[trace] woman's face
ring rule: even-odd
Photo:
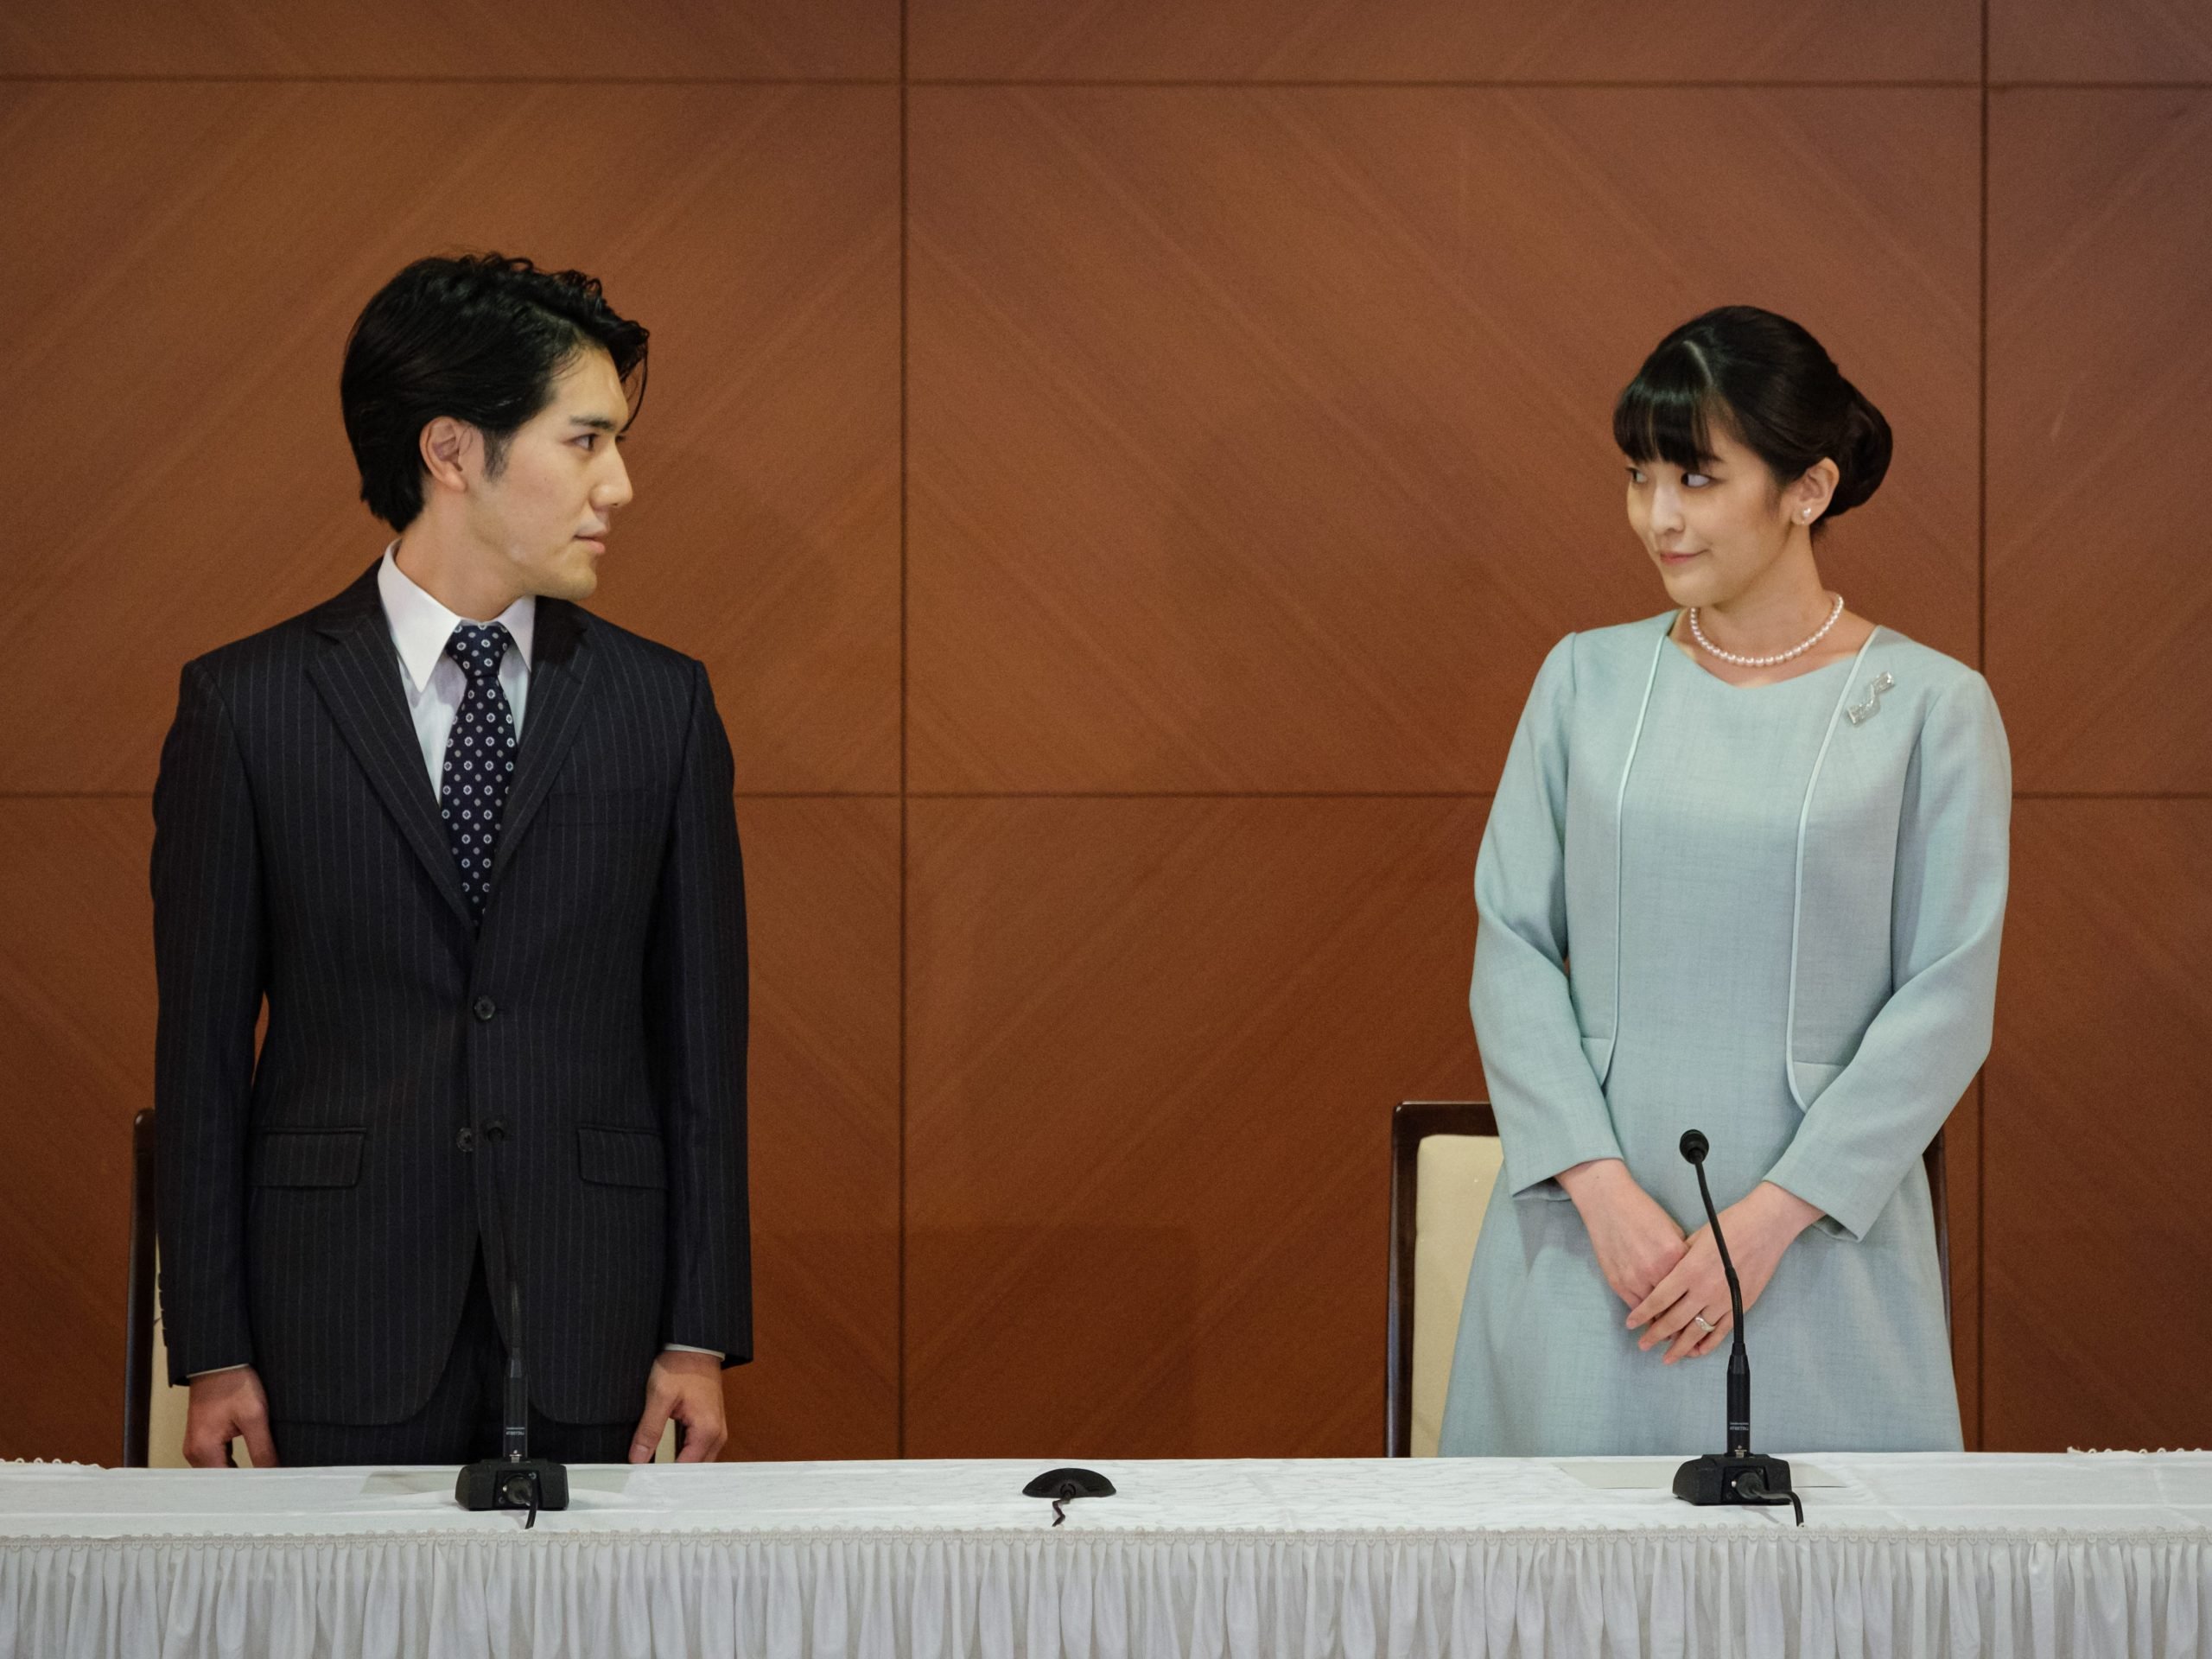
[[[1766,463],[1713,421],[1708,438],[1713,451],[1700,471],[1686,471],[1656,456],[1644,462],[1628,458],[1627,516],[1661,575],[1671,601],[1679,607],[1721,605],[1742,596],[1771,572],[1798,537],[1806,537],[1830,492],[1832,463],[1824,461],[1791,485],[1779,487]]]

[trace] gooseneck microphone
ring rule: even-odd
[[[520,1296],[511,1263],[509,1277],[509,1328],[514,1333],[509,1353],[505,1390],[505,1418],[502,1450],[505,1459],[511,1464],[527,1461],[529,1399],[524,1363]]]
[[[502,1456],[467,1464],[461,1470],[456,1484],[456,1502],[469,1510],[526,1510],[525,1529],[533,1528],[539,1510],[562,1510],[569,1504],[567,1467],[554,1459],[530,1458],[528,1444],[529,1397],[524,1368],[521,1300],[512,1230],[507,1211],[503,1125],[496,1121],[486,1126],[481,1140],[493,1148],[499,1165],[493,1171],[497,1201],[492,1209],[499,1227],[499,1257],[505,1268],[508,1290],[507,1360],[505,1384]]]
[[[1788,1461],[1756,1453],[1751,1450],[1751,1381],[1745,1334],[1745,1318],[1738,1278],[1733,1266],[1703,1166],[1710,1145],[1703,1133],[1690,1128],[1680,1139],[1680,1154],[1696,1171],[1700,1196],[1721,1261],[1732,1305],[1732,1344],[1727,1370],[1726,1452],[1691,1459],[1678,1469],[1672,1486],[1675,1497],[1700,1506],[1726,1504],[1792,1506],[1799,1526],[1803,1525],[1803,1505],[1792,1488]]]
[[[1694,1129],[1685,1132],[1679,1145],[1681,1154],[1696,1171],[1701,1198],[1718,1248],[1731,1298],[1732,1316],[1732,1345],[1727,1370],[1727,1402],[1726,1443],[1731,1454],[1748,1454],[1750,1447],[1750,1373],[1744,1338],[1745,1319],[1739,1281],[1728,1251],[1703,1166],[1710,1146],[1704,1134]]]

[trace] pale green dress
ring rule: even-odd
[[[1964,665],[1882,629],[1857,658],[1763,687],[1731,686],[1664,638],[1672,614],[1564,640],[1540,673],[1500,783],[1477,868],[1479,927],[1471,1006],[1506,1160],[1474,1257],[1442,1429],[1441,1450],[1463,1455],[1694,1454],[1722,1447],[1726,1351],[1670,1367],[1637,1348],[1576,1211],[1551,1177],[1584,1158],[1616,1156],[1688,1231],[1704,1223],[1694,1175],[1676,1148],[1687,1128],[1710,1137],[1709,1177],[1720,1207],[1770,1178],[1827,1212],[1792,1244],[1746,1322],[1754,1381],[1753,1444],[1777,1452],[1957,1448],[1961,1442],[1923,1151],[1988,1049],[2006,869],[2010,780],[2004,734],[1985,682]]]

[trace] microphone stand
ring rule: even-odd
[[[533,1528],[539,1510],[563,1510],[569,1506],[569,1484],[566,1466],[552,1459],[530,1458],[528,1447],[529,1398],[524,1370],[520,1294],[511,1230],[507,1224],[505,1155],[502,1150],[494,1175],[500,1249],[508,1287],[508,1358],[505,1380],[502,1457],[469,1463],[461,1470],[456,1486],[456,1501],[467,1510],[526,1510],[525,1529]],[[482,1139],[494,1147],[503,1147],[504,1129],[496,1122],[486,1126]]]
[[[1720,1255],[1732,1300],[1733,1341],[1727,1370],[1726,1452],[1691,1459],[1679,1467],[1671,1488],[1675,1497],[1699,1506],[1724,1505],[1792,1506],[1799,1526],[1804,1522],[1802,1503],[1792,1488],[1788,1461],[1751,1452],[1751,1389],[1740,1287],[1707,1180],[1703,1162],[1710,1146],[1702,1133],[1693,1129],[1684,1133],[1680,1144],[1681,1154],[1695,1168],[1702,1201]]]

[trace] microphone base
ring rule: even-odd
[[[1709,1454],[1683,1463],[1675,1474],[1672,1488],[1675,1497],[1699,1506],[1736,1504],[1758,1506],[1789,1498],[1792,1492],[1789,1462],[1761,1453],[1736,1454]],[[1752,1484],[1760,1496],[1747,1496],[1737,1491],[1738,1480],[1747,1473],[1757,1476]]]
[[[564,1510],[569,1505],[569,1473],[564,1465],[544,1458],[512,1461],[503,1459],[480,1460],[461,1469],[454,1491],[459,1506],[470,1510]]]

